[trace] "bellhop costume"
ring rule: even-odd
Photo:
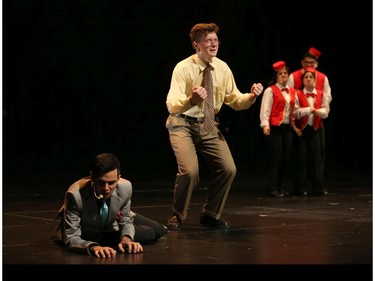
[[[328,117],[330,110],[329,102],[323,91],[315,88],[314,85],[308,87],[305,83],[303,90],[298,90],[295,108],[295,124],[302,132],[302,136],[297,138],[298,154],[298,166],[296,188],[296,192],[306,192],[308,188],[308,179],[311,179],[312,193],[316,195],[328,195],[324,180],[324,145],[322,136],[324,127],[323,126],[323,120]],[[306,75],[312,75],[314,80],[316,71],[314,68],[307,68],[302,77],[303,80]]]
[[[262,99],[260,114],[261,127],[263,131],[267,147],[267,159],[266,163],[267,169],[266,174],[267,188],[270,196],[277,197],[282,197],[291,191],[291,187],[287,187],[287,181],[291,171],[290,165],[292,150],[292,133],[293,113],[295,101],[295,89],[287,86],[288,74],[288,70],[284,61],[278,61],[272,65],[276,75],[275,83],[267,88],[264,93]]]

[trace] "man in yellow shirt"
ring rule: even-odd
[[[169,113],[166,124],[169,134],[170,142],[177,161],[178,170],[175,182],[172,212],[172,216],[169,220],[167,226],[171,229],[179,229],[186,219],[193,189],[199,184],[199,174],[198,153],[205,160],[211,171],[213,179],[208,191],[207,198],[201,210],[200,224],[214,227],[229,227],[229,223],[221,217],[228,195],[237,171],[234,161],[227,143],[218,126],[218,118],[214,119],[214,126],[206,126],[210,115],[207,115],[207,107],[205,103],[209,94],[213,94],[213,113],[217,114],[224,103],[236,111],[248,109],[256,100],[257,96],[263,92],[263,86],[259,83],[253,83],[250,93],[242,93],[238,90],[231,70],[227,64],[216,57],[219,49],[219,41],[218,37],[219,27],[214,23],[200,23],[193,26],[190,33],[191,43],[196,53],[181,61],[174,67],[169,91],[167,96],[166,103]],[[212,75],[212,84],[207,87],[207,78]]]

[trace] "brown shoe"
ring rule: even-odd
[[[175,215],[171,217],[168,221],[167,225],[168,229],[173,230],[177,230],[181,228],[181,224],[182,222],[178,216],[176,215]]]
[[[222,219],[223,218],[217,220],[209,216],[202,213],[200,219],[200,224],[212,227],[223,228],[229,228],[229,224],[226,220]]]
[[[285,196],[284,193],[280,192],[276,190],[272,191],[268,194],[272,197],[281,198]]]

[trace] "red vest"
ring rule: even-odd
[[[306,96],[302,90],[297,90],[297,94],[301,108],[310,106],[309,104]],[[322,101],[323,97],[323,91],[321,90],[317,90],[316,89],[317,93],[314,103],[314,107],[317,109],[321,108]],[[298,120],[295,120],[295,124],[299,129],[304,130],[307,125],[308,120],[308,116],[304,116],[304,117]],[[313,125],[315,130],[317,130],[322,127],[322,118],[318,116],[314,115],[313,120]]]
[[[285,107],[286,105],[286,101],[281,91],[276,85],[272,85],[273,99],[272,109],[271,110],[269,123],[273,126],[280,126],[284,118]],[[292,115],[295,103],[295,89],[293,88],[289,88],[290,102],[290,112],[289,119],[291,125],[292,119]]]

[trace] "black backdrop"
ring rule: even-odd
[[[78,175],[86,175],[88,162],[97,153],[109,151],[118,155],[123,165],[124,176],[134,180],[146,180],[157,178],[173,181],[176,171],[175,161],[164,125],[168,114],[165,103],[173,68],[177,62],[193,53],[188,34],[192,26],[198,22],[216,22],[219,26],[221,43],[218,57],[227,62],[233,71],[239,89],[246,93],[253,82],[262,82],[265,86],[273,73],[272,63],[284,59],[292,70],[299,68],[302,54],[313,46],[322,52],[319,69],[329,77],[333,96],[330,117],[326,120],[327,148],[327,170],[372,174],[372,1],[336,5],[327,1],[300,1],[296,4],[292,1],[248,0],[177,1],[167,0],[155,1],[85,0],[12,0],[3,2],[3,169],[5,184],[27,180],[30,186],[49,183],[49,178],[65,177],[68,184]],[[259,120],[260,99],[256,105],[247,111],[235,112],[224,105],[219,117],[236,161],[240,175],[251,175],[262,170],[265,159]]]

